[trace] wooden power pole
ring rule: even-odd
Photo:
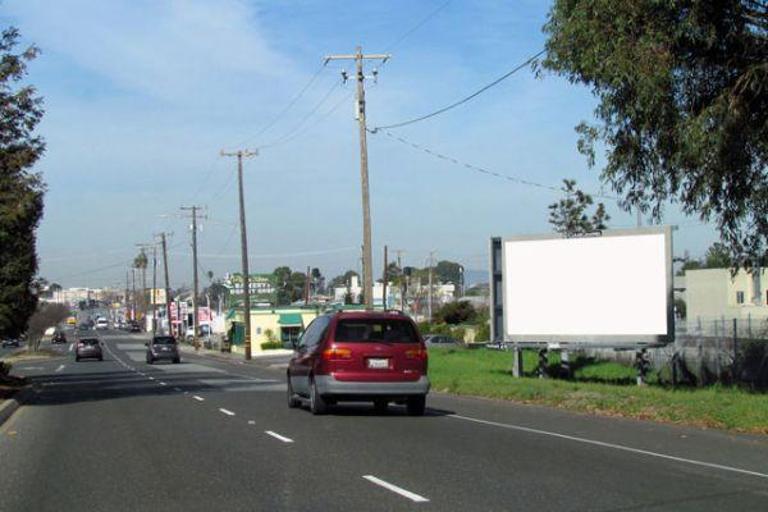
[[[251,359],[251,332],[250,293],[248,255],[248,250],[246,228],[246,219],[244,202],[243,171],[242,159],[257,155],[258,151],[240,150],[233,152],[226,152],[222,150],[220,156],[236,156],[238,161],[238,186],[241,241],[241,254],[243,282],[244,335],[245,333],[244,348],[244,357],[247,361]]]
[[[184,211],[191,211],[190,215],[192,220],[192,239],[193,261],[193,294],[192,298],[193,304],[193,343],[197,352],[199,350],[198,331],[199,331],[198,308],[198,301],[199,281],[198,272],[197,249],[197,221],[201,207],[195,205],[188,207],[182,206],[180,209]]]
[[[173,335],[171,320],[171,302],[168,265],[167,252],[167,246],[166,233],[160,233],[163,259],[165,293],[166,317],[168,324],[168,335]]]
[[[355,54],[330,55],[325,57],[326,63],[332,60],[354,60],[356,67],[356,114],[359,124],[360,152],[361,185],[362,199],[363,221],[363,289],[366,309],[373,310],[373,281],[372,266],[371,225],[369,190],[366,113],[365,93],[364,84],[365,77],[363,67],[363,60],[380,60],[384,62],[390,58],[390,54],[363,54],[361,46],[357,46]],[[378,72],[374,70],[373,78],[376,79]],[[347,75],[343,71],[342,76],[346,81]]]

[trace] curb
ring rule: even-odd
[[[12,397],[4,402],[0,407],[0,427],[23,405],[24,405],[33,392],[32,385],[28,385],[19,391]]]

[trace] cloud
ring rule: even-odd
[[[181,103],[211,96],[212,91],[222,94],[243,91],[255,82],[271,80],[286,73],[287,62],[271,48],[259,25],[255,7],[241,0],[175,0],[158,2],[154,0],[67,0],[52,2],[44,0],[10,0],[7,5],[9,15],[19,20],[25,36],[45,50],[49,48],[84,70],[104,79],[119,89],[177,103]]]

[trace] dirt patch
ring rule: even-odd
[[[18,351],[15,352],[10,356],[4,360],[11,363],[16,363],[24,361],[47,359],[54,357],[62,357],[62,353],[47,349],[42,349],[36,352],[30,352],[26,350]]]

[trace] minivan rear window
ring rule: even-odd
[[[175,344],[176,340],[172,337],[155,337],[153,341],[154,344]]]
[[[418,336],[412,324],[407,321],[395,319],[345,319],[339,321],[336,327],[335,342],[376,342],[399,343],[418,343]]]

